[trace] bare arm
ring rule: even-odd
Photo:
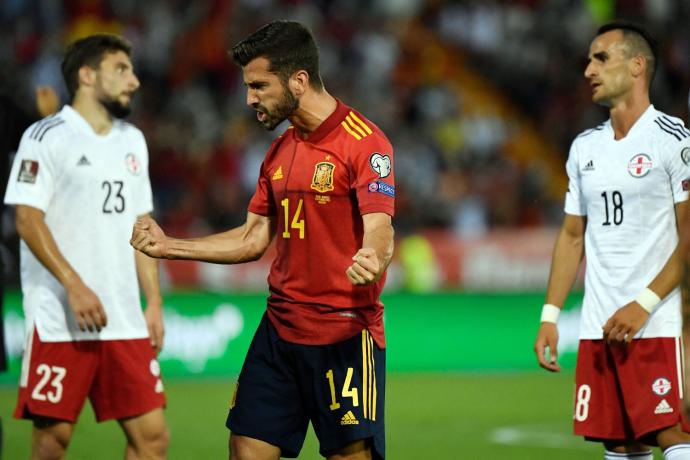
[[[394,232],[391,221],[391,216],[384,213],[370,213],[362,216],[364,227],[364,232],[362,248],[352,257],[354,262],[346,271],[349,281],[356,285],[364,285],[377,282],[383,275],[392,258],[394,246]]]
[[[68,302],[74,313],[77,322],[81,330],[99,330],[107,325],[107,320],[105,312],[100,301],[94,292],[85,285],[78,274],[61,253],[44,219],[44,213],[40,210],[31,206],[19,205],[16,208],[16,225],[18,234],[26,243],[36,257],[56,278],[64,287],[68,296]]]
[[[545,302],[562,308],[576,279],[582,258],[584,254],[584,235],[586,223],[585,217],[566,214],[553,251],[551,269]],[[557,363],[557,354],[558,332],[556,324],[548,322],[541,322],[534,348],[540,367],[556,373],[560,368]],[[546,358],[546,349],[549,349],[550,359]]]
[[[134,248],[151,257],[158,258],[195,260],[214,263],[233,264],[256,260],[261,257],[269,245],[275,234],[275,218],[268,216],[262,216],[248,211],[246,221],[243,225],[224,232],[199,238],[187,239],[179,239],[167,237],[154,220],[149,217],[143,217],[134,225],[132,237],[130,242]]]
[[[584,253],[584,236],[586,221],[586,217],[571,215],[566,214],[554,248],[546,297],[546,303],[552,304],[562,308],[576,279]]]
[[[611,343],[629,343],[649,318],[650,313],[646,310],[636,301],[632,301],[619,309],[612,315],[604,326],[604,338]],[[657,275],[647,287],[657,294],[659,298],[663,299],[680,283],[682,270],[680,242]],[[676,222],[683,222],[686,214],[687,201],[675,204]],[[678,230],[682,237],[683,232]]]
[[[658,295],[662,299],[666,297],[674,289],[679,285],[682,275],[681,247],[682,240],[675,249],[662,269],[648,287]],[[687,201],[675,204],[676,221],[678,222],[680,239],[684,237],[685,231],[681,228],[687,217]]]
[[[164,328],[162,306],[162,297],[160,292],[158,260],[150,257],[140,251],[135,251],[135,261],[140,285],[146,300],[146,306],[144,314],[148,328],[151,345],[157,354],[162,348],[164,333]],[[148,214],[140,217],[141,218],[148,217]]]

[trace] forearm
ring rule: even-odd
[[[372,248],[375,252],[380,263],[377,278],[381,276],[391,262],[394,249],[394,231],[392,226],[388,224],[389,225],[380,225],[364,233],[362,248]]]
[[[265,249],[262,244],[257,244],[256,240],[250,237],[245,225],[228,231],[199,238],[185,239],[168,238],[166,258],[173,259],[196,260],[206,262],[224,264],[234,264],[256,260],[260,258]]]
[[[680,248],[677,246],[661,270],[647,287],[655,293],[662,299],[666,297],[670,292],[678,286],[681,280],[683,270],[680,253]]]
[[[34,255],[44,267],[49,270],[62,285],[66,287],[70,284],[81,280],[78,274],[61,253],[50,231],[45,222],[42,211],[37,209],[25,206],[18,206],[16,224],[18,234],[25,242]]]
[[[552,259],[551,270],[548,283],[546,299],[546,303],[558,306],[562,308],[573,285],[577,277],[584,250],[584,245],[583,236],[574,237],[561,231],[555,245]]]
[[[158,307],[162,306],[162,298],[160,290],[159,275],[158,261],[138,251],[135,251],[135,261],[140,285],[146,299],[146,303],[147,307]]]

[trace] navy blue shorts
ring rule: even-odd
[[[265,314],[250,345],[238,382],[226,426],[235,434],[262,440],[280,448],[282,457],[296,458],[301,450],[310,420],[320,443],[320,454],[326,457],[359,440],[368,439],[374,458],[385,459],[384,407],[385,385],[385,349],[378,348],[367,329],[349,339],[335,344],[314,346],[296,344],[282,340]]]

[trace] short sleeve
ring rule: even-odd
[[[690,188],[690,136],[669,149],[665,166],[669,175],[674,202],[675,203],[687,201]]]
[[[11,169],[4,199],[5,204],[12,205],[25,205],[37,208],[45,212],[49,205],[53,196],[56,173],[51,156],[51,146],[48,142],[30,138],[29,133],[33,125],[24,132]]]
[[[565,213],[573,215],[582,216],[586,216],[586,209],[585,202],[582,195],[580,177],[578,165],[579,164],[577,150],[575,142],[571,146],[568,159],[566,163],[566,170],[568,177],[568,188],[565,199]]]
[[[149,155],[147,145],[142,133],[141,135],[140,133],[142,146],[140,151],[143,152],[142,167],[143,172],[137,185],[138,185],[137,196],[135,202],[137,204],[136,215],[139,216],[150,213],[154,210],[153,201],[152,190],[149,173]]]
[[[265,162],[265,160],[261,166],[260,172],[255,192],[251,199],[248,207],[248,211],[263,216],[271,216],[276,214],[275,205],[272,196],[272,191]]]
[[[378,135],[369,136],[356,143],[357,149],[351,160],[352,174],[351,181],[357,197],[359,209],[361,215],[378,212],[382,212],[394,217],[395,205],[394,155],[392,146],[384,136]]]

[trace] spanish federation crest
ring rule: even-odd
[[[312,179],[311,188],[321,193],[334,190],[333,181],[333,176],[335,165],[329,162],[320,162],[315,165],[314,175]]]

